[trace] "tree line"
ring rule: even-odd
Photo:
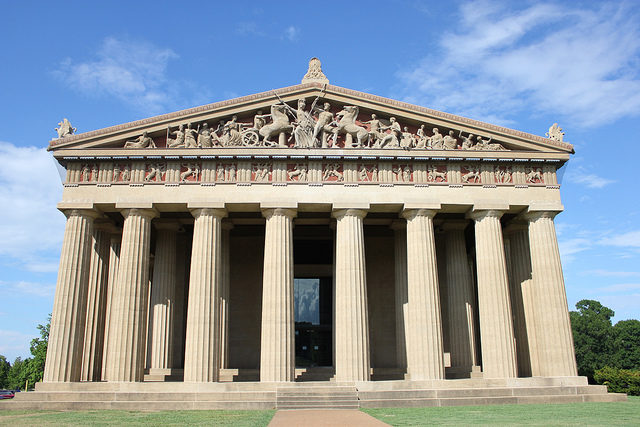
[[[0,355],[0,389],[23,390],[27,387],[32,388],[36,382],[41,381],[43,376],[49,335],[50,322],[51,316],[49,315],[46,325],[39,324],[37,327],[40,334],[40,338],[34,338],[30,344],[30,350],[32,357],[24,359],[17,357],[12,364],[8,361],[4,355]]]

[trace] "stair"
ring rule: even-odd
[[[279,387],[276,391],[276,409],[359,409],[358,392],[355,386],[336,386],[322,386],[306,387],[302,386],[286,387]]]

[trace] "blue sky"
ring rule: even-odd
[[[636,2],[389,1],[385,2],[166,2],[4,2],[0,36],[4,58],[0,76],[0,239],[0,353],[10,358],[28,355],[29,340],[37,335],[36,324],[44,322],[52,306],[65,217],[54,208],[61,197],[61,184],[52,157],[45,150],[59,120],[67,116],[80,133],[171,111],[299,83],[311,56],[318,56],[332,84],[421,105],[542,135],[557,121],[577,150],[564,173],[561,191],[565,210],[556,220],[570,308],[582,298],[596,299],[616,311],[616,320],[640,317],[640,168],[636,156],[640,155],[640,5]]]

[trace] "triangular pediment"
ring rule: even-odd
[[[420,156],[517,158],[538,156],[566,160],[574,148],[571,144],[410,104],[327,84],[310,82],[175,112],[80,134],[71,135],[51,141],[49,147],[56,157],[76,155],[98,156],[103,155],[189,155],[204,156],[230,150],[234,153],[261,150],[266,155],[272,153],[285,154],[290,150],[312,151],[329,150],[337,154],[384,156],[396,152]],[[306,101],[303,109],[298,108],[300,98]]]

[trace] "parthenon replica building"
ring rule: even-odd
[[[512,403],[534,401],[531,393],[517,391],[539,386],[581,401],[598,395],[577,372],[554,218],[562,209],[557,173],[574,150],[556,124],[542,137],[332,85],[314,57],[301,84],[78,134],[65,118],[48,148],[67,172],[59,208],[67,216],[44,378],[37,390],[85,393],[98,391],[192,393],[191,402],[161,402],[158,407],[287,407],[284,390],[294,394],[296,386],[332,388],[355,394],[356,406],[380,406],[394,399],[392,390],[424,390],[403,403],[448,404],[442,390],[502,387]],[[237,395],[207,401],[197,393],[238,393],[262,390],[264,399]],[[104,407],[126,407],[103,401]]]

